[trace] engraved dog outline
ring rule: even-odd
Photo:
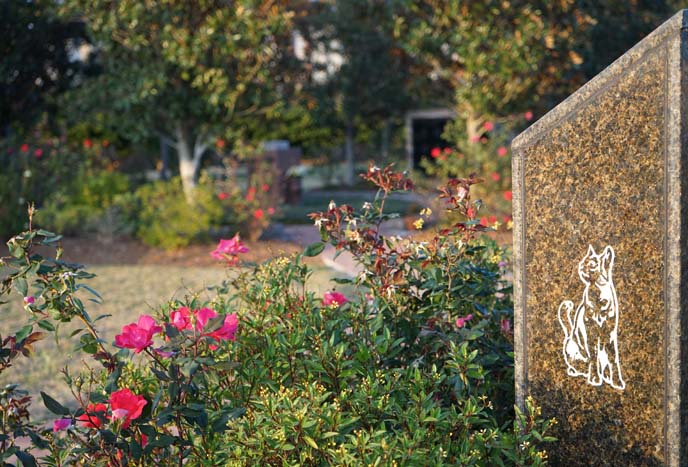
[[[621,371],[618,348],[618,334],[619,314],[618,301],[612,275],[615,253],[612,247],[608,245],[601,254],[597,254],[590,244],[587,253],[579,263],[578,274],[585,287],[581,300],[573,316],[574,304],[570,299],[562,301],[558,309],[558,318],[564,332],[562,351],[567,368],[567,374],[574,377],[579,376],[585,377],[588,383],[594,386],[600,386],[604,382],[616,389],[623,390],[625,386]]]

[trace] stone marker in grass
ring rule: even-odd
[[[565,467],[588,466],[688,466],[688,173],[688,12],[681,11],[518,137],[513,143],[516,385],[519,405],[530,394],[541,407],[543,416],[557,418],[554,434],[560,440],[548,447],[552,465]]]

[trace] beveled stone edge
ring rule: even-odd
[[[525,206],[525,193],[523,167],[521,157],[512,157],[512,180],[519,182],[512,189],[513,194],[512,205],[513,227],[513,293],[514,315],[514,371],[516,404],[522,411],[526,408],[524,404],[527,391],[527,367],[525,313],[525,250],[523,206]]]
[[[684,28],[688,27],[688,9],[683,9],[675,14],[637,44],[567,98],[516,137],[511,144],[514,155],[520,148],[529,146],[535,142],[545,133],[593,96],[608,84],[619,76],[622,72],[642,59],[646,52],[658,46],[668,37]]]
[[[682,186],[681,175],[683,164],[682,140],[684,136],[685,118],[685,96],[682,90],[686,77],[683,68],[686,64],[685,57],[686,47],[683,37],[685,33],[681,32],[667,42],[666,69],[667,77],[665,92],[664,159],[664,183],[665,211],[663,215],[665,224],[664,247],[664,295],[665,309],[664,332],[664,357],[665,361],[664,376],[664,427],[665,431],[664,460],[667,467],[682,467],[683,463],[681,448],[682,425],[681,418],[682,392],[681,369],[682,356],[681,335],[681,277],[682,273],[681,242],[683,226],[685,222],[681,212],[685,194]]]

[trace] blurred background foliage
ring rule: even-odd
[[[3,168],[0,186],[0,235],[16,231],[27,202],[34,201],[43,212],[38,218],[48,226],[75,233],[96,229],[141,235],[155,245],[153,231],[202,217],[204,229],[211,231],[277,208],[282,201],[279,192],[256,203],[245,196],[253,181],[246,179],[227,189],[228,177],[212,175],[214,169],[226,172],[261,157],[263,141],[286,140],[303,151],[302,165],[341,185],[354,186],[357,165],[398,161],[405,166],[404,119],[408,110],[447,107],[456,117],[445,127],[443,154],[427,155],[421,167],[429,187],[438,179],[476,171],[489,181],[484,190],[496,192],[494,202],[504,214],[510,210],[510,138],[604,68],[684,5],[677,0],[489,0],[479,1],[417,0],[194,0],[61,0],[2,1],[0,5],[0,158]],[[199,237],[199,232],[183,232],[171,246],[179,246]],[[166,209],[150,208],[163,193]],[[156,179],[169,187],[145,187]]]

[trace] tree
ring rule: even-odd
[[[532,108],[541,96],[559,92],[563,82],[569,88],[582,80],[562,79],[571,68],[582,63],[581,57],[573,48],[575,33],[588,25],[589,19],[578,11],[571,1],[488,0],[460,2],[441,0],[408,0],[399,16],[401,36],[407,53],[415,58],[417,67],[434,80],[436,87],[453,90],[457,116],[455,136],[456,143],[473,140],[480,135],[482,126],[487,120]]]
[[[0,2],[0,90],[0,129],[7,134],[11,125],[20,128],[28,128],[47,110],[54,110],[54,98],[72,85],[74,79],[84,70],[81,63],[75,56],[78,52],[78,47],[84,40],[84,29],[82,23],[60,21],[53,10],[54,2],[45,0],[33,1],[8,1]]]
[[[393,117],[398,116],[408,105],[405,83],[407,79],[405,57],[394,37],[394,16],[396,2],[383,0],[333,0],[329,2],[323,2],[308,16],[304,31],[313,52],[307,60],[314,73],[314,95],[318,96],[322,107],[336,117],[337,123],[343,127],[346,165],[345,184],[353,185],[355,174],[355,142],[358,127],[383,127],[383,133]]]
[[[291,15],[279,0],[200,0],[192,2],[185,0],[123,0],[116,2],[105,0],[64,0],[63,10],[65,14],[80,18],[87,25],[90,36],[99,49],[98,59],[104,71],[101,76],[83,83],[73,100],[81,116],[94,112],[103,112],[110,116],[110,122],[133,139],[157,135],[177,151],[179,162],[179,171],[187,199],[192,200],[203,154],[220,137],[238,140],[241,136],[240,119],[270,113],[281,105],[279,66],[284,42],[288,40]]]

